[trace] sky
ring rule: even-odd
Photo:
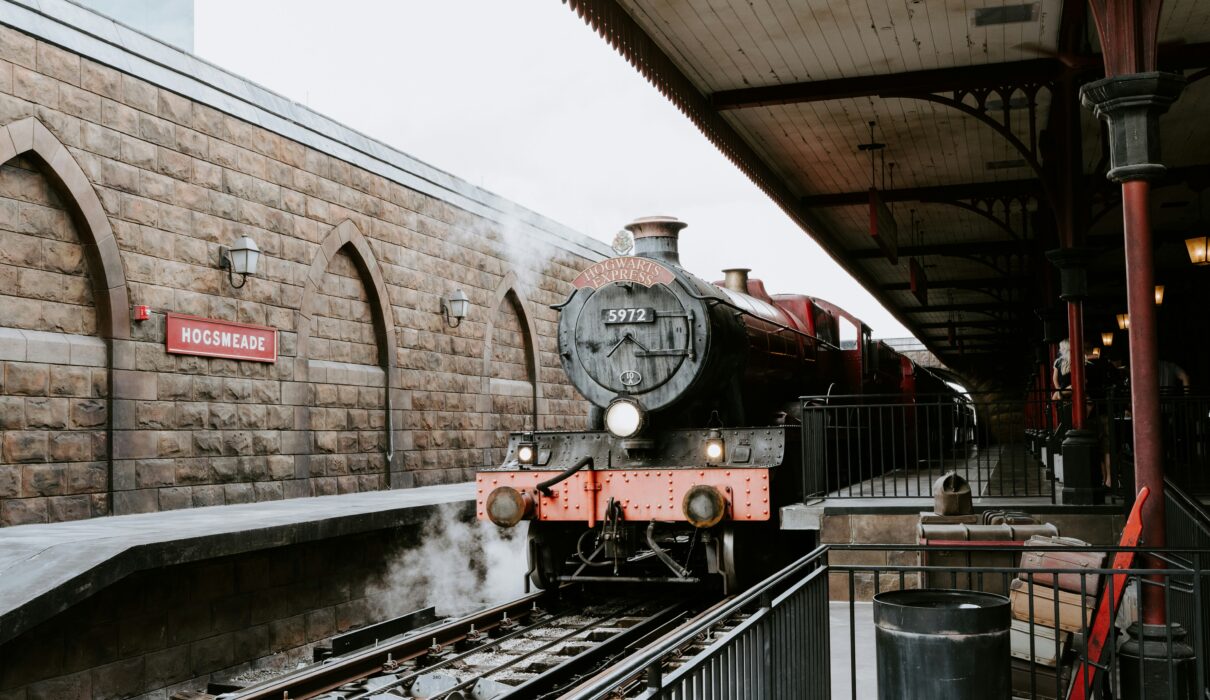
[[[707,280],[720,279],[724,267],[749,267],[771,293],[804,293],[834,301],[864,320],[879,338],[911,335],[732,164],[681,113],[559,0],[256,0],[196,0],[195,52],[201,57],[426,162],[608,244],[625,223],[643,215],[667,214],[688,222],[680,247],[683,266]]]

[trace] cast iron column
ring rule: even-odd
[[[1063,478],[1062,503],[1089,505],[1097,502],[1098,488],[1094,485],[1093,474],[1097,464],[1098,439],[1095,431],[1084,429],[1086,406],[1085,396],[1082,303],[1087,296],[1087,265],[1094,252],[1083,248],[1067,247],[1047,252],[1047,257],[1060,271],[1060,298],[1067,303],[1072,396],[1071,394],[1071,414],[1072,428],[1067,431],[1062,444]]]
[[[1086,85],[1081,91],[1082,102],[1109,126],[1110,162],[1109,179],[1121,183],[1128,301],[1132,407],[1136,488],[1148,487],[1150,494],[1142,511],[1143,527],[1142,545],[1152,549],[1165,546],[1165,514],[1164,471],[1160,420],[1152,238],[1149,221],[1149,182],[1166,171],[1160,160],[1159,118],[1179,96],[1185,82],[1183,76],[1152,71],[1117,75]],[[1142,583],[1142,620],[1128,631],[1134,645],[1122,646],[1122,667],[1138,670],[1143,676],[1127,688],[1127,671],[1122,674],[1124,697],[1131,699],[1139,686],[1144,687],[1148,697],[1167,698],[1192,697],[1190,671],[1193,651],[1182,645],[1167,646],[1156,639],[1178,639],[1184,634],[1179,625],[1167,623],[1164,577],[1157,575]],[[1142,560],[1147,568],[1164,568],[1164,561],[1149,555]],[[1114,73],[1109,56],[1114,47],[1105,47],[1107,72]]]

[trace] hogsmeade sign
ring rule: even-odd
[[[658,263],[648,259],[636,257],[619,257],[604,260],[589,266],[572,283],[577,288],[598,288],[610,282],[628,281],[650,287],[656,284],[670,284],[675,278],[672,272]]]
[[[277,329],[272,327],[237,323],[177,314],[167,314],[166,347],[168,353],[194,355],[272,363],[277,361]]]

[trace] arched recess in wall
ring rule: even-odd
[[[29,117],[11,123],[0,129],[0,163],[6,163],[19,156],[27,156],[34,160],[59,194],[71,215],[84,248],[83,255],[88,270],[98,317],[98,334],[108,339],[126,339],[130,337],[129,305],[126,282],[116,241],[100,200],[84,172],[66,147],[37,118]]]
[[[112,414],[114,339],[130,338],[128,290],[116,240],[97,193],[67,147],[40,120],[30,116],[0,127],[0,162],[11,177],[24,170],[31,176],[36,189],[12,194],[14,206],[62,212],[72,231],[48,236],[55,219],[37,215],[10,229],[16,239],[6,240],[2,258],[21,281],[15,296],[36,302],[39,317],[0,314],[9,351],[10,370],[20,366],[24,377],[50,376],[39,390],[35,381],[10,394],[41,412],[12,412],[13,403],[6,404],[5,426],[22,431],[0,458],[0,481],[11,486],[14,470],[21,469],[30,486],[0,505],[0,525],[77,519],[114,512]],[[37,248],[16,244],[37,241]]]
[[[383,470],[375,470],[387,488],[397,485],[392,482],[396,418],[392,406],[392,390],[396,365],[396,338],[390,299],[381,270],[365,237],[351,220],[346,219],[331,229],[316,253],[304,283],[302,299],[296,320],[297,354],[294,374],[296,381],[309,383],[310,388],[297,399],[301,413],[298,427],[307,434],[302,452],[296,455],[296,479],[337,476],[312,464],[312,455],[332,452],[349,453],[346,441],[357,440],[356,452],[365,453],[365,438],[369,432],[382,438],[374,450],[380,449],[384,460]],[[381,374],[379,379],[362,369],[370,362],[332,361],[332,355],[316,352],[318,344],[331,343],[341,324],[358,324],[356,313],[352,316],[319,307],[325,303],[332,303],[325,289],[347,260],[365,293],[365,303],[372,323],[376,355],[373,359]],[[370,408],[363,396],[377,386],[382,386],[381,408]],[[355,425],[363,411],[370,417],[365,425]],[[315,330],[321,321],[332,326],[333,331]],[[341,428],[341,410],[348,423]],[[325,441],[337,440],[342,443],[334,447]],[[361,474],[349,473],[340,476],[357,477]],[[341,336],[341,342],[349,340],[349,336]],[[369,426],[373,431],[359,430]],[[354,356],[350,360],[365,359]]]
[[[499,284],[488,307],[492,311],[488,318],[484,339],[482,395],[488,404],[484,426],[490,441],[485,459],[488,464],[498,463],[503,457],[509,431],[541,429],[540,420],[542,399],[536,344],[537,332],[527,301],[518,291],[515,273],[510,271]]]

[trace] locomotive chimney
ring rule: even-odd
[[[739,293],[748,294],[748,278],[749,268],[733,268],[723,270],[725,276],[724,281],[724,288]]]
[[[642,217],[625,226],[634,236],[634,252],[636,256],[652,258],[680,265],[678,246],[679,231],[688,225],[674,217],[663,216]]]

